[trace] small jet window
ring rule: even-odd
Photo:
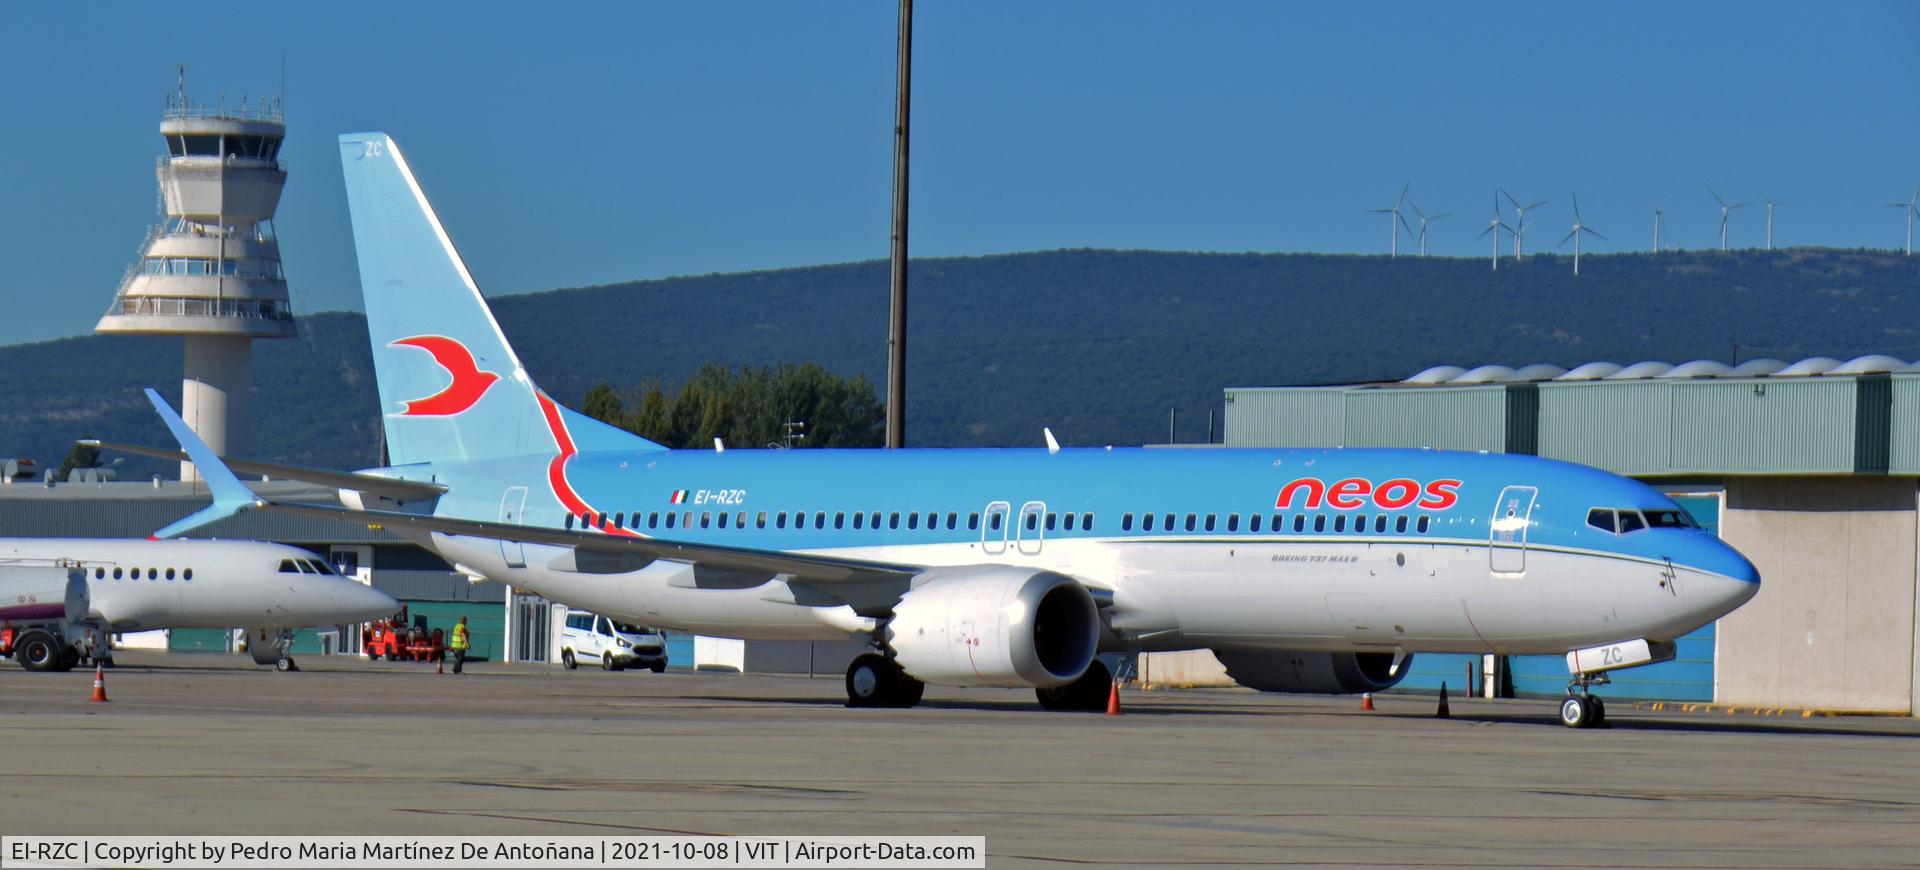
[[[278,573],[299,573],[299,569],[295,567],[292,559],[283,559],[279,566]]]
[[[1638,511],[1622,509],[1618,513],[1620,534],[1625,534],[1642,530],[1646,527],[1646,522]]]
[[[1239,518],[1238,514],[1229,514],[1226,523],[1226,529],[1229,533],[1238,531],[1239,522]]]
[[[1417,532],[1421,534],[1425,534],[1429,531],[1430,525],[1430,516],[1423,515],[1418,518],[1417,525]]]
[[[158,569],[151,567],[147,569],[147,578],[151,581],[158,579]]]
[[[118,580],[123,579],[123,568],[115,567],[112,572],[113,579]]]
[[[1248,531],[1257,533],[1261,531],[1262,519],[1263,515],[1257,514],[1250,514],[1248,522]]]
[[[1399,534],[1403,534],[1407,532],[1409,524],[1409,518],[1405,515],[1400,515],[1395,520],[1395,532]]]
[[[193,569],[187,567],[183,572],[183,581],[191,581],[193,578]]]
[[[176,573],[175,569],[170,567],[165,570],[165,577],[168,581],[172,581],[176,579]]]
[[[104,579],[106,569],[99,567],[95,569],[94,575],[95,579]]]
[[[1143,515],[1142,526],[1142,531],[1153,531],[1155,526],[1155,514],[1148,513]]]
[[[834,529],[841,529],[845,528],[846,514],[843,510],[842,512],[836,512],[834,518]]]
[[[978,530],[980,514],[976,512],[970,512],[968,519],[968,530]],[[877,517],[876,513],[876,521],[874,525],[878,527]]]
[[[1592,527],[1610,533],[1616,533],[1615,512],[1608,509],[1596,508],[1590,510],[1587,519],[1587,524]]]
[[[1082,515],[1081,524],[1082,531],[1091,531],[1094,523],[1094,514],[1090,512]]]
[[[1130,513],[1124,513],[1121,526],[1122,531],[1131,531],[1133,524],[1133,515]]]

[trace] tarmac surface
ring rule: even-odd
[[[1646,711],[1611,703],[1612,729],[1574,731],[1558,725],[1552,701],[1453,700],[1451,720],[1434,719],[1432,697],[1384,696],[1369,714],[1354,699],[1262,695],[1242,690],[1126,691],[1124,716],[1040,712],[1028,691],[929,688],[925,705],[909,710],[847,710],[840,680],[718,674],[575,671],[479,662],[462,675],[434,676],[431,666],[306,657],[302,673],[273,673],[232,657],[126,652],[107,676],[108,704],[89,703],[92,671],[36,675],[0,666],[0,832],[12,834],[653,835],[985,835],[991,866],[1366,866],[1795,867],[1920,865],[1920,722],[1898,718],[1788,719]]]

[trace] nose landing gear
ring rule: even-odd
[[[1560,719],[1564,725],[1574,728],[1589,728],[1606,727],[1606,715],[1603,699],[1590,693],[1591,686],[1610,684],[1610,680],[1605,673],[1582,673],[1570,680],[1567,688],[1568,696],[1560,703]]]

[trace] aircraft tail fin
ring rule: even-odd
[[[657,450],[664,447],[558,406],[533,383],[505,337],[468,270],[396,144],[384,133],[342,134],[339,141],[390,465],[491,458],[587,448]]]

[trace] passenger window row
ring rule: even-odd
[[[95,567],[93,574],[94,579],[107,579],[110,575],[112,580],[141,580],[143,570],[147,580],[159,580],[163,575],[165,580],[172,581],[177,578],[186,581],[193,580],[193,568],[188,568],[177,570],[171,567],[165,568],[146,567],[147,568]]]
[[[752,528],[799,529],[859,529],[956,530],[962,527],[959,512],[847,512],[803,511],[770,513],[762,511],[751,515]],[[750,520],[749,512],[671,512],[628,513],[567,514],[563,523],[566,529],[633,529],[716,528],[748,529]],[[1094,512],[1046,513],[1044,523],[1047,530],[1092,530],[1095,519]],[[965,516],[965,529],[980,529],[981,513],[972,511]],[[989,529],[999,531],[1004,516],[996,512],[990,516]],[[1037,513],[1027,515],[1027,528],[1032,531],[1042,521]]]
[[[1250,514],[1246,516],[1244,528],[1247,533],[1266,533],[1303,532],[1367,533],[1428,534],[1433,521],[1430,515],[1336,514],[1331,517],[1323,514]],[[1163,531],[1216,532],[1237,533],[1242,529],[1242,516],[1237,514],[1226,514],[1223,523],[1217,514],[1185,514],[1183,523],[1181,515],[1169,512],[1164,514],[1144,513],[1140,515],[1138,529],[1143,532]],[[1134,531],[1136,515],[1127,513],[1122,516],[1121,531]]]

